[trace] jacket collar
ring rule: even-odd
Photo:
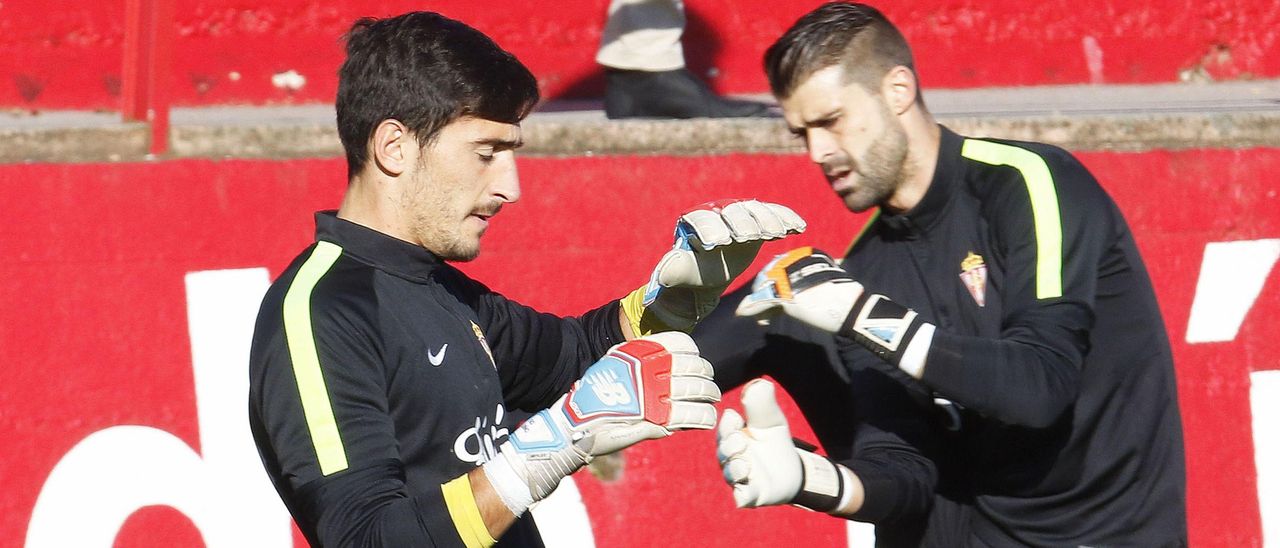
[[[342,247],[345,253],[369,265],[397,276],[413,280],[425,280],[444,263],[439,257],[422,247],[363,226],[337,217],[335,210],[316,212],[316,240],[334,243]]]
[[[888,234],[900,238],[915,239],[934,227],[944,212],[956,185],[955,179],[959,176],[958,166],[963,137],[940,125],[941,134],[937,162],[932,180],[923,198],[911,209],[900,214],[890,214],[881,207],[880,219]]]

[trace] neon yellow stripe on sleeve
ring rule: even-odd
[[[1036,283],[1038,299],[1056,298],[1062,296],[1062,229],[1059,206],[1054,181],[1047,165],[1042,157],[1032,151],[1005,144],[967,138],[962,149],[963,156],[983,163],[1013,167],[1021,173],[1028,190],[1034,221],[1034,226],[1037,248]]]
[[[286,337],[305,417],[315,449],[322,474],[326,476],[347,469],[348,463],[319,362],[311,319],[310,298],[315,285],[326,274],[342,253],[341,247],[324,241],[318,243],[310,256],[299,269],[284,299],[284,321]]]
[[[487,529],[475,500],[468,475],[464,474],[440,486],[443,497],[455,527],[466,548],[486,548],[496,543]]]

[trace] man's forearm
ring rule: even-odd
[[[481,468],[476,468],[469,472],[467,476],[471,486],[475,505],[478,509],[486,530],[493,539],[498,539],[513,525],[517,518],[502,501],[490,482]]]
[[[847,518],[858,512],[862,508],[865,498],[865,490],[860,478],[853,471],[838,463],[835,465],[844,480],[845,495],[842,499],[840,506],[828,512],[833,515]]]

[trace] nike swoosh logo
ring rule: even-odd
[[[448,345],[447,343],[442,346],[438,352],[433,353],[428,348],[428,359],[431,365],[439,367],[442,364]]]

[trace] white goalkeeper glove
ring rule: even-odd
[[[771,316],[781,312],[821,330],[855,340],[881,358],[917,378],[921,377],[935,329],[934,325],[923,321],[915,312],[879,294],[870,294],[827,254],[809,247],[802,247],[776,257],[758,274],[753,283],[752,292],[738,306],[736,314],[740,316],[754,316],[763,323]]]
[[[746,419],[730,408],[724,412],[717,429],[717,455],[726,482],[732,487],[735,503],[740,508],[787,504],[794,504],[819,511],[834,512],[847,505],[856,481],[849,470],[822,456],[795,447],[786,418],[776,401],[774,384],[767,381],[758,380],[750,383],[743,390],[742,402]]]
[[[806,226],[804,220],[785,206],[753,200],[724,200],[700,205],[682,215],[676,224],[674,247],[662,257],[647,283],[622,300],[623,309],[636,336],[667,330],[689,331],[715,307],[727,286],[752,263],[763,242],[803,232]]]
[[[664,332],[616,345],[586,371],[583,377],[552,406],[531,416],[500,447],[499,456],[484,464],[484,472],[507,507],[518,517],[531,504],[549,495],[562,479],[597,457],[615,452],[644,440],[666,437],[678,430],[713,428],[716,420],[714,404],[720,400],[720,391],[712,380],[713,370],[710,364],[699,356],[697,347],[688,335],[678,332]]]

